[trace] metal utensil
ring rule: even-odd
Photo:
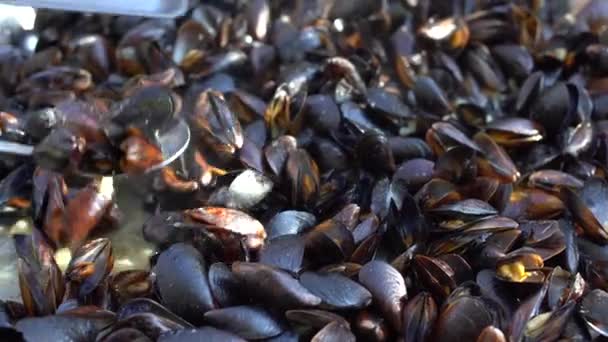
[[[119,15],[123,15],[173,18],[184,14],[188,8],[188,0],[142,0],[118,1],[104,0],[105,1],[92,0],[1,0],[0,3],[22,6],[30,6],[36,8],[43,8],[69,11],[90,12],[105,13]]]
[[[170,164],[182,155],[187,148],[190,142],[191,133],[188,124],[182,119],[177,119],[173,124],[168,126],[168,128],[158,134],[156,138],[163,156],[162,162],[147,169],[144,173],[149,173],[162,168]],[[12,142],[0,139],[0,154],[6,154],[24,156],[30,156],[33,154],[34,146]],[[88,175],[86,173],[82,175]]]

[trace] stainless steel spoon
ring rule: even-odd
[[[157,141],[163,156],[163,161],[151,167],[144,172],[147,173],[160,169],[170,164],[182,155],[189,145],[191,136],[190,129],[187,123],[182,119],[177,119],[173,124],[156,136]],[[5,154],[23,156],[30,156],[33,154],[34,146],[3,140],[0,139],[0,154]],[[82,173],[82,175],[97,176],[89,173]]]

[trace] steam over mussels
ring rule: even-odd
[[[6,341],[419,341],[587,341],[608,339],[608,7],[605,0],[590,0],[570,9],[564,1],[444,0],[218,0],[193,2],[185,16],[168,20],[38,10],[35,30],[2,33],[0,51],[0,263],[0,341]],[[161,136],[177,122],[185,122],[192,132],[188,147],[175,160],[166,158]]]

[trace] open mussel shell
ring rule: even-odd
[[[545,279],[545,275],[542,271],[544,264],[541,256],[531,252],[515,251],[502,258],[497,262],[497,277],[502,280],[512,282],[520,283],[524,282],[529,283],[543,283]]]
[[[420,28],[418,34],[425,40],[450,50],[458,50],[467,45],[469,41],[470,33],[468,25],[461,18],[450,18],[439,21],[430,23]]]
[[[111,245],[109,239],[101,238],[89,242],[75,251],[66,271],[66,278],[75,283],[79,283],[79,296],[83,297],[89,294],[99,286],[105,279],[111,271],[113,266],[113,261]]]
[[[508,328],[508,333],[511,339],[518,339],[522,338],[525,331],[526,326],[531,319],[539,314],[543,300],[547,292],[548,287],[548,283],[544,281],[542,287],[526,298],[519,306],[512,315],[512,318]]]
[[[493,121],[486,126],[486,132],[497,144],[508,147],[514,147],[529,144],[543,140],[545,132],[542,126],[531,120],[520,118],[506,118]]]

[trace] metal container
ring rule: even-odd
[[[176,17],[184,14],[188,7],[188,0],[134,0],[122,1],[100,0],[0,0],[0,3],[22,6],[28,6],[36,8],[43,8],[70,11],[89,12],[106,13],[120,15],[126,15],[152,17],[165,17],[167,18]]]

